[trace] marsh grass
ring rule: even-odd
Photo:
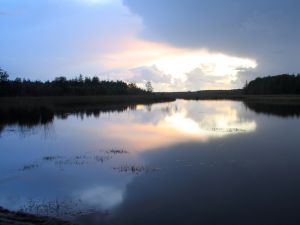
[[[20,212],[37,215],[38,216],[47,216],[59,218],[64,218],[64,219],[91,213],[96,211],[95,210],[89,209],[85,209],[83,210],[81,206],[82,205],[82,201],[81,199],[75,200],[59,200],[57,199],[49,201],[43,200],[37,200],[39,199],[33,200],[31,199],[26,202],[24,206],[21,207]]]
[[[87,165],[91,163],[98,163],[102,164],[108,161],[113,159],[119,155],[120,156],[131,153],[127,150],[123,149],[111,149],[109,150],[100,150],[101,154],[98,154],[94,152],[88,152],[85,154],[66,157],[67,156],[45,156],[36,162],[31,164],[25,165],[19,170],[24,171],[29,171],[41,167],[43,163],[50,163],[53,165],[57,166],[60,170],[64,170],[64,167],[69,166],[82,166]],[[156,172],[160,170],[159,168],[144,165],[136,164],[132,163],[132,164],[125,163],[125,164],[112,167],[113,170],[122,173],[129,173],[137,175],[137,174],[146,173]]]
[[[108,154],[115,154],[113,155],[122,154],[126,154],[130,153],[126,150],[122,149],[112,149],[105,152]]]
[[[101,163],[101,164],[107,161],[112,160],[114,156],[128,154],[130,152],[124,149],[111,149],[109,150],[104,150],[99,152],[101,153],[93,152],[86,152],[85,154],[72,156],[60,156],[56,155],[50,156],[52,155],[45,156],[33,163],[25,165],[19,170],[22,171],[29,171],[37,168],[42,166],[42,164],[47,163],[51,163],[56,166],[57,166],[61,169],[66,166],[80,166],[87,165],[91,163]]]
[[[124,165],[113,167],[114,170],[121,173],[129,173],[139,175],[137,174],[143,173],[147,173],[156,172],[160,170],[160,169],[156,167],[152,167],[143,165],[132,165],[126,164]]]
[[[218,132],[231,133],[246,132],[246,130],[237,128],[211,128],[207,130],[209,131]]]
[[[37,164],[27,164],[29,165],[25,165],[19,170],[23,171],[27,171],[35,169],[39,167],[39,165]]]
[[[61,156],[46,156],[42,158],[43,160],[48,161],[52,161],[57,160],[61,158]]]

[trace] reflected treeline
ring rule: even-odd
[[[34,128],[40,126],[44,126],[52,123],[55,117],[61,119],[67,119],[69,115],[74,115],[81,118],[88,117],[98,117],[102,114],[107,113],[123,112],[129,109],[134,110],[136,109],[136,105],[105,105],[107,106],[91,107],[77,107],[55,108],[49,108],[42,106],[43,107],[30,108],[14,107],[6,109],[0,109],[0,135],[6,126],[13,126],[15,125],[21,128]]]
[[[51,124],[55,118],[66,119],[71,115],[81,118],[92,117],[98,118],[101,114],[108,113],[120,113],[130,109],[131,110],[136,110],[138,105],[121,104],[123,105],[115,105],[87,106],[73,106],[47,107],[45,106],[29,107],[24,108],[19,106],[0,109],[0,136],[6,126],[17,126],[21,134],[34,129],[32,128],[45,127]],[[257,113],[262,113],[270,115],[275,115],[283,117],[300,117],[300,104],[285,104],[281,103],[275,104],[266,103],[262,101],[253,101],[243,101],[244,105],[249,109]],[[168,107],[160,109],[164,112],[170,112],[171,109]],[[147,104],[146,109],[151,112],[151,104]],[[176,105],[175,112],[178,110]]]
[[[9,125],[17,125],[29,127],[37,125],[41,125],[46,124],[52,121],[54,117],[54,113],[53,110],[45,108],[46,107],[42,107],[38,108],[27,109],[21,108],[12,108],[4,110],[0,110],[0,123],[2,126]]]
[[[260,102],[250,101],[243,101],[244,105],[249,109],[257,113],[261,113],[269,115],[274,115],[282,117],[299,117],[300,115],[300,104],[276,104]]]

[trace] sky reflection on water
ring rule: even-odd
[[[297,219],[292,209],[296,203],[290,199],[300,200],[300,181],[298,174],[300,156],[297,150],[300,146],[298,139],[300,120],[294,117],[288,118],[272,117],[250,111],[242,102],[226,101],[177,101],[172,103],[157,104],[150,106],[137,106],[135,110],[128,109],[122,112],[100,114],[99,117],[70,115],[64,119],[55,117],[53,122],[46,125],[33,128],[21,129],[16,125],[5,126],[0,137],[1,154],[0,165],[0,205],[9,209],[73,219],[84,224],[157,224],[182,224],[185,220],[189,224],[198,224],[202,221],[212,224],[239,224],[244,216],[257,224],[266,224],[273,219],[284,220],[288,215]],[[280,209],[282,213],[277,219],[272,213]],[[264,216],[258,217],[264,207],[269,207]],[[236,210],[239,214],[233,215]],[[285,209],[280,208],[285,204]]]

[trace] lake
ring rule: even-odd
[[[80,224],[156,225],[177,224],[233,225],[238,224],[300,224],[300,110],[298,106],[245,103],[237,101],[190,101],[178,100],[174,102],[149,105],[140,105],[116,109],[71,111],[59,113],[38,112],[26,114],[14,113],[0,118],[0,205],[11,210],[20,210],[34,214],[51,216],[73,221]]]

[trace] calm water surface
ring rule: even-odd
[[[13,210],[22,210],[30,213],[53,216],[75,221],[84,224],[156,225],[177,224],[231,225],[238,224],[300,224],[300,120],[294,107],[291,112],[282,107],[247,106],[241,102],[227,101],[177,101],[171,103],[157,104],[150,106],[139,106],[116,112],[85,112],[56,115],[48,121],[26,124],[18,122],[1,123],[0,150],[0,206]]]

